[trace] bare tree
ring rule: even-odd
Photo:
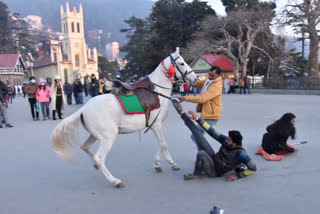
[[[318,49],[319,51],[319,38],[317,28],[319,24],[320,20],[320,0],[304,0],[301,4],[296,1],[287,4],[283,12],[284,16],[283,17],[282,24],[293,26],[299,26],[301,30],[301,33],[303,37],[303,43],[304,41],[304,33],[308,33],[310,42],[309,48],[309,52],[308,71],[309,76],[319,78]]]
[[[239,66],[241,66],[242,71],[241,75],[246,75],[247,67],[249,60],[249,56],[252,49],[256,48],[271,59],[270,55],[263,49],[254,45],[258,34],[262,33],[271,36],[270,28],[270,24],[274,16],[274,12],[272,9],[268,9],[261,7],[256,7],[250,10],[246,9],[239,9],[239,10],[230,12],[226,17],[220,19],[212,16],[206,18],[201,27],[202,31],[197,33],[196,38],[189,46],[186,51],[190,55],[195,52],[200,54],[207,53],[222,53],[232,60],[234,64],[234,68],[233,72],[236,78],[239,78]]]

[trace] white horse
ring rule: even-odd
[[[107,94],[93,97],[82,107],[76,112],[62,121],[55,129],[52,134],[51,140],[54,151],[65,160],[72,161],[72,149],[76,144],[76,131],[81,120],[84,127],[90,134],[89,138],[80,147],[91,157],[94,162],[94,166],[101,171],[108,181],[119,188],[124,186],[121,180],[113,176],[105,166],[106,157],[112,146],[118,134],[125,134],[135,132],[144,129],[146,124],[144,114],[126,114],[114,94]],[[173,78],[169,71],[175,70],[175,75],[176,80],[187,80],[193,84],[197,81],[197,77],[190,67],[179,54],[179,47],[175,52],[162,61],[159,65],[148,77],[155,86],[155,91],[168,97],[171,95],[173,84]],[[166,141],[163,134],[162,125],[162,121],[167,117],[168,109],[169,99],[159,96],[160,108],[153,110],[150,116],[150,122],[154,122],[151,127],[160,144],[160,151],[157,152],[154,167],[157,171],[161,171],[160,161],[163,153],[174,171],[181,169],[172,158],[168,150]],[[90,149],[91,146],[97,139],[100,143],[97,152],[93,153]]]

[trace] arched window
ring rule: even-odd
[[[80,66],[80,59],[79,54],[76,54],[75,57],[75,66],[78,67]]]
[[[64,70],[64,77],[66,83],[68,80],[68,73],[66,67]]]
[[[73,30],[75,30],[74,27],[74,23],[72,22],[71,24],[72,32],[76,32]]]
[[[80,25],[81,24],[77,23],[77,32],[80,33]]]

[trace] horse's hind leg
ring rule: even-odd
[[[179,170],[180,168],[178,164],[174,162],[168,150],[168,147],[163,134],[162,126],[160,125],[157,126],[154,126],[152,129],[154,133],[157,138],[160,145],[160,151],[157,152],[156,156],[156,160],[154,166],[154,167],[157,172],[161,172],[162,170],[160,164],[161,159],[163,152],[168,162],[171,166],[173,170]]]
[[[83,151],[85,151],[93,160],[94,154],[91,150],[90,148],[92,145],[96,140],[96,138],[92,135],[90,134],[89,138],[80,146]]]
[[[93,158],[94,161],[97,167],[103,174],[109,182],[115,185],[116,185],[116,187],[120,188],[124,187],[124,185],[120,179],[113,177],[113,176],[106,167],[105,164],[106,157],[111,148],[114,141],[116,137],[116,134],[113,135],[115,136],[111,136],[113,134],[108,135],[110,136],[106,136],[101,137],[100,141],[100,145],[96,153]]]

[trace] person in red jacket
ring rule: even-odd
[[[184,86],[184,96],[189,96],[189,83],[187,82],[185,82],[183,86]]]

